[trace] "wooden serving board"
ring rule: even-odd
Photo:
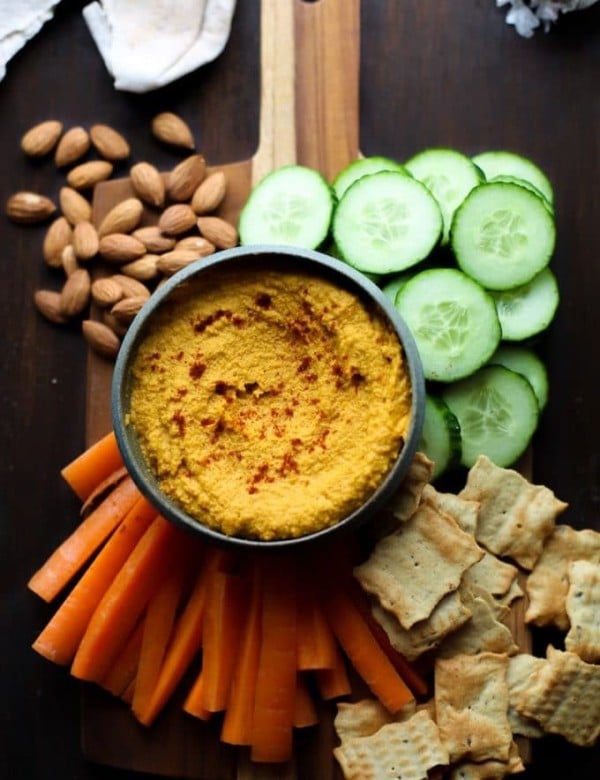
[[[280,0],[261,0],[261,32],[260,69],[261,85],[259,145],[252,158],[217,166],[227,174],[228,192],[219,214],[235,223],[251,189],[266,173],[284,164],[299,162],[321,171],[330,181],[340,169],[359,156],[359,56],[360,0],[321,0],[317,3],[295,0],[285,3]],[[218,739],[218,724],[199,722],[183,713],[180,701],[175,700],[149,730],[134,719],[127,706],[96,687],[85,685],[82,689],[82,749],[87,760],[123,769],[194,780],[294,780],[301,777],[337,780],[342,776],[331,752],[335,742],[331,705],[319,704],[323,713],[318,726],[298,734],[296,755],[288,766],[252,765],[246,752],[223,745]],[[111,429],[110,402],[112,364],[89,352],[87,369],[86,436],[89,445]],[[134,193],[128,178],[97,184],[94,195],[94,221],[97,225],[112,206]],[[523,650],[530,649],[530,637],[524,625],[522,603],[511,616],[511,626]],[[144,216],[148,224],[156,221],[157,215],[150,212]],[[527,754],[529,745],[522,743],[521,752]]]

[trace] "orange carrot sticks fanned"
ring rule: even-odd
[[[117,445],[116,438],[112,430],[105,436],[89,447],[61,470],[61,475],[80,499],[84,502],[95,488],[115,471],[123,466],[123,461]]]
[[[101,687],[113,694],[120,697],[128,687],[134,685],[136,675],[138,667],[144,628],[144,617],[142,617],[126,641],[107,674],[100,682]]]

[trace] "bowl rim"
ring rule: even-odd
[[[425,383],[422,364],[414,337],[389,297],[368,277],[343,261],[318,251],[285,245],[269,244],[255,244],[221,250],[188,265],[174,274],[153,293],[135,317],[124,336],[114,365],[111,389],[111,417],[117,444],[128,472],[141,493],[157,509],[157,513],[184,529],[210,542],[231,547],[258,550],[286,550],[308,545],[360,526],[391,497],[405,475],[415,455],[423,427],[425,403]],[[412,396],[411,418],[402,449],[381,483],[362,505],[336,523],[301,536],[269,540],[228,535],[206,525],[186,512],[160,489],[140,450],[136,446],[133,426],[127,423],[128,369],[153,312],[180,286],[195,277],[218,266],[227,266],[249,258],[271,264],[276,256],[309,267],[326,278],[344,280],[344,287],[376,304],[392,325],[403,349],[410,380]]]

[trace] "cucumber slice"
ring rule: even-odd
[[[512,183],[494,182],[481,184],[473,189],[455,213],[451,229],[451,243],[459,268],[488,289],[503,290],[514,288],[527,283],[549,264],[555,245],[555,224],[552,216],[537,196],[525,188]]]
[[[386,277],[386,281],[381,288],[384,293],[394,304],[398,293],[406,283],[414,274],[410,272],[400,273],[391,277]]]
[[[397,171],[382,171],[359,178],[347,189],[335,209],[332,227],[335,242],[344,260],[358,270],[382,274],[402,271],[416,264],[427,257],[438,241],[442,230],[442,217],[438,204],[427,188],[421,183]]]
[[[500,342],[501,330],[493,298],[481,286],[457,269],[437,268],[420,272],[407,282],[397,295],[395,305],[399,313],[403,316],[417,343],[426,379],[445,382],[450,382],[468,376],[489,360]]]
[[[554,194],[551,182],[541,168],[528,158],[513,152],[500,150],[496,151],[492,150],[475,155],[472,160],[483,172],[488,180],[501,175],[513,176],[528,181],[541,191],[550,203],[554,203]]]
[[[266,175],[253,189],[241,212],[239,222],[240,244],[285,244],[310,249],[317,249],[328,236],[334,202],[333,192],[325,178],[318,172],[307,167],[298,165],[288,165],[277,169]]]
[[[536,396],[540,410],[544,409],[547,403],[549,394],[549,383],[547,370],[542,360],[532,349],[514,344],[501,344],[494,354],[490,359],[489,364],[502,365],[524,376],[530,383]]]
[[[442,244],[448,244],[452,218],[456,210],[471,190],[484,180],[480,171],[467,156],[453,149],[441,148],[434,148],[425,150],[413,156],[404,165],[414,178],[422,182],[431,192],[439,204],[443,218],[443,229]]]
[[[333,181],[332,186],[338,199],[340,199],[349,186],[363,176],[379,172],[384,170],[395,171],[409,175],[405,167],[398,162],[388,157],[382,156],[371,156],[358,159],[352,162],[338,173]]]
[[[457,418],[461,429],[462,449],[461,464],[468,468],[473,466],[479,455],[484,454],[500,467],[508,467],[515,463],[528,446],[538,424],[539,410],[537,399],[530,383],[520,374],[500,365],[487,365],[466,379],[448,386],[441,396]]]
[[[456,417],[450,410],[448,406],[439,396],[426,394],[424,420],[421,439],[417,449],[426,454],[434,463],[432,479],[436,479],[459,464],[462,452],[460,426]]]
[[[491,182],[500,182],[516,184],[529,190],[539,197],[551,214],[554,214],[554,206],[538,188],[530,182],[524,179],[509,175],[498,175],[488,180]]]
[[[559,290],[556,278],[550,269],[546,268],[526,284],[511,290],[501,291],[490,291],[495,302],[502,331],[502,339],[506,341],[518,341],[526,339],[538,334],[548,327],[555,315],[559,302]]]

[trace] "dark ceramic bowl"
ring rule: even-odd
[[[422,432],[425,398],[423,371],[417,349],[411,333],[387,296],[365,276],[344,263],[322,253],[284,246],[255,245],[218,252],[187,267],[175,274],[152,295],[131,324],[121,346],[115,366],[111,399],[113,424],[118,444],[129,472],[140,490],[163,516],[208,541],[250,549],[287,549],[327,539],[341,532],[356,528],[369,519],[396,490],[406,473],[414,456]],[[333,525],[299,537],[265,541],[227,535],[203,524],[201,518],[192,517],[161,490],[141,450],[134,427],[127,423],[131,390],[131,368],[137,350],[156,311],[166,299],[177,291],[184,291],[187,284],[211,269],[233,269],[236,264],[254,262],[267,267],[290,269],[315,273],[376,306],[393,327],[403,347],[407,363],[412,389],[411,423],[403,447],[385,479],[362,506]]]

